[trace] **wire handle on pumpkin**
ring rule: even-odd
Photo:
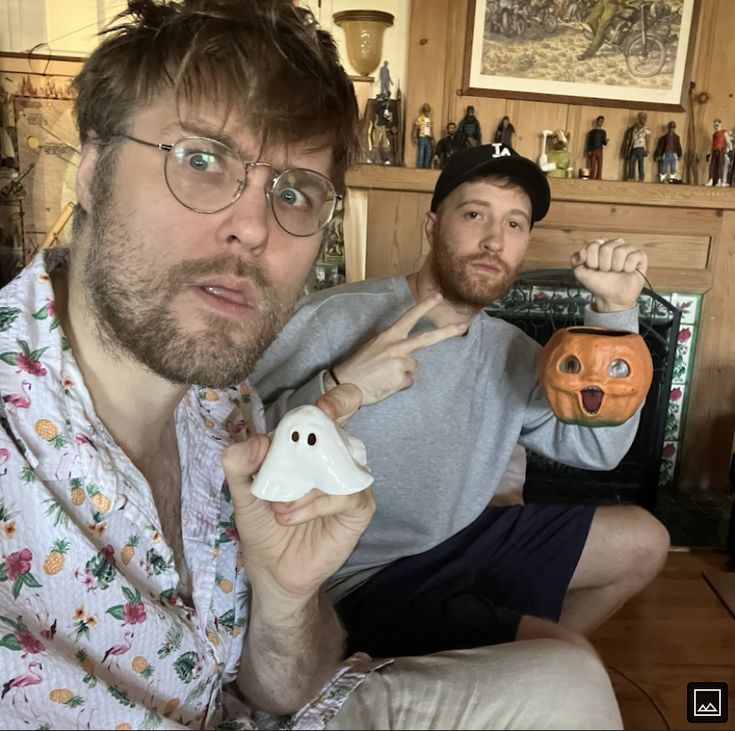
[[[650,291],[658,295],[659,293],[653,288],[651,283],[647,277],[640,269],[636,268],[635,271],[641,275]],[[603,238],[597,238],[593,242],[601,245],[607,242],[607,240]]]

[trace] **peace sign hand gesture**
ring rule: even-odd
[[[387,329],[367,342],[354,354],[331,370],[341,383],[350,383],[359,387],[363,395],[363,405],[379,402],[397,392],[411,387],[419,365],[413,355],[416,350],[429,347],[448,338],[463,334],[467,329],[467,323],[455,323],[410,337],[409,334],[418,321],[442,301],[442,296],[437,293],[410,308]]]

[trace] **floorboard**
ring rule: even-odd
[[[620,705],[626,729],[735,729],[735,620],[703,577],[702,572],[708,568],[727,569],[727,553],[715,551],[671,551],[664,569],[654,582],[589,637],[608,668]],[[729,686],[729,718],[726,724],[705,723],[689,724],[687,718],[687,683],[696,682],[727,682]]]

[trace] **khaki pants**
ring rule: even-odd
[[[522,641],[468,650],[446,652],[423,657],[401,658],[373,673],[349,696],[342,708],[326,727],[333,729],[622,729],[622,721],[610,681],[601,662],[589,652],[559,640],[543,639]]]

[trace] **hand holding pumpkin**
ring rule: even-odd
[[[592,293],[596,311],[601,312],[611,312],[630,309],[636,306],[638,297],[644,285],[644,279],[641,274],[645,275],[647,270],[647,255],[644,251],[626,243],[622,238],[608,240],[599,239],[588,244],[571,256],[571,263],[577,280]]]

